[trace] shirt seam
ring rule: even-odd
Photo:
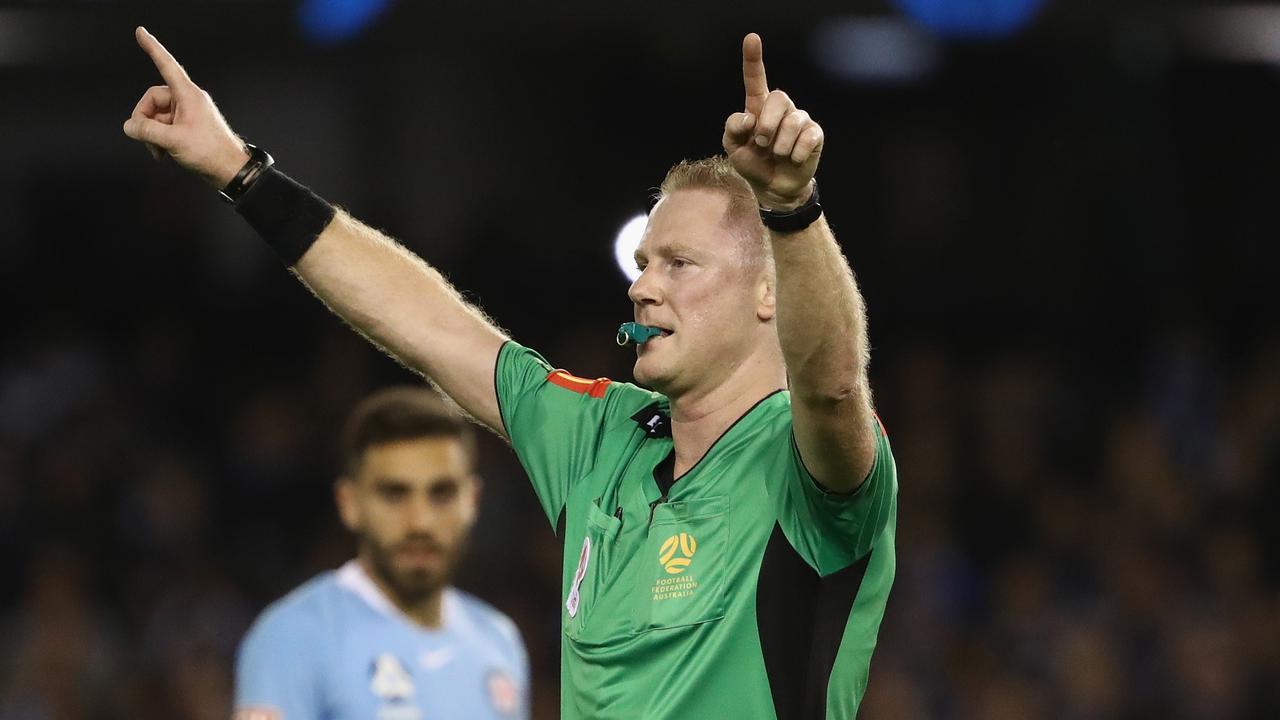
[[[881,462],[881,451],[879,437],[876,438],[873,465],[857,487],[849,492],[839,492],[826,487],[811,471],[807,466],[798,445],[793,424],[791,430],[791,442],[800,467],[813,488],[819,491],[823,497],[842,502],[847,502],[856,499],[871,483]]]

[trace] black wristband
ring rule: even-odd
[[[773,211],[761,207],[759,212],[763,223],[769,230],[775,233],[792,233],[801,231],[808,227],[822,215],[822,210],[819,199],[818,186],[815,179],[812,183],[812,191],[805,203],[791,211]]]
[[[250,157],[241,168],[233,179],[219,192],[222,198],[229,203],[235,204],[263,172],[274,164],[274,160],[270,154],[255,145],[245,143],[245,149],[249,152]]]
[[[336,212],[335,208],[306,187],[298,183],[272,166],[263,170],[235,204],[235,209],[276,253],[286,265],[291,266],[298,262],[333,218]]]

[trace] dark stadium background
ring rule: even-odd
[[[353,552],[331,506],[335,432],[347,409],[370,389],[415,380],[344,327],[300,286],[210,189],[127,141],[119,127],[156,74],[131,37],[134,24],[147,24],[212,94],[236,130],[274,153],[281,167],[436,264],[517,338],[579,375],[629,379],[629,355],[611,337],[630,310],[612,239],[675,160],[717,152],[723,117],[741,107],[739,40],[749,29],[763,33],[769,77],[823,123],[829,140],[820,173],[824,205],[862,284],[870,311],[876,403],[896,448],[901,482],[897,574],[861,718],[1280,718],[1280,303],[1277,299],[1280,223],[1280,65],[1266,41],[1280,38],[1276,7],[1050,1],[1023,31],[1002,37],[938,37],[887,2],[743,3],[649,2],[635,15],[612,3],[401,2],[350,41],[320,45],[300,33],[292,2],[135,3],[102,1],[0,7],[0,544],[0,720],[227,719],[233,650],[251,618],[269,601]],[[532,653],[536,718],[557,717],[559,547],[510,452],[488,437],[481,456],[487,496],[461,583],[517,619]],[[915,46],[888,45],[871,59],[924,52],[907,75],[843,77],[821,61],[824,33],[883,23]]]

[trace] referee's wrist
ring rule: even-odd
[[[212,181],[216,189],[220,191],[226,188],[244,166],[251,160],[251,155],[243,142],[238,144],[234,150],[227,153],[226,159],[220,162],[212,175]]]
[[[279,171],[266,151],[250,146],[250,160],[238,170],[231,183],[237,187],[228,187],[222,194],[224,198],[232,201],[236,210],[272,249],[287,266],[293,266],[298,262],[334,218],[336,209],[313,191]],[[259,162],[260,157],[265,157],[266,162]]]
[[[759,212],[762,223],[773,235],[787,235],[803,231],[819,219],[823,212],[816,180],[811,180],[807,187],[807,194],[803,195],[803,200],[796,205],[786,203],[786,209],[780,210],[761,205]]]
[[[804,205],[809,201],[816,187],[816,181],[811,179],[798,195],[792,198],[768,197],[757,195],[757,201],[760,209],[767,212],[782,213],[791,212]]]

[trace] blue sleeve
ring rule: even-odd
[[[242,641],[237,655],[235,689],[235,720],[322,720],[324,713],[322,665],[325,652],[318,629],[325,626],[319,622],[318,608],[295,605],[271,607],[258,619]]]

